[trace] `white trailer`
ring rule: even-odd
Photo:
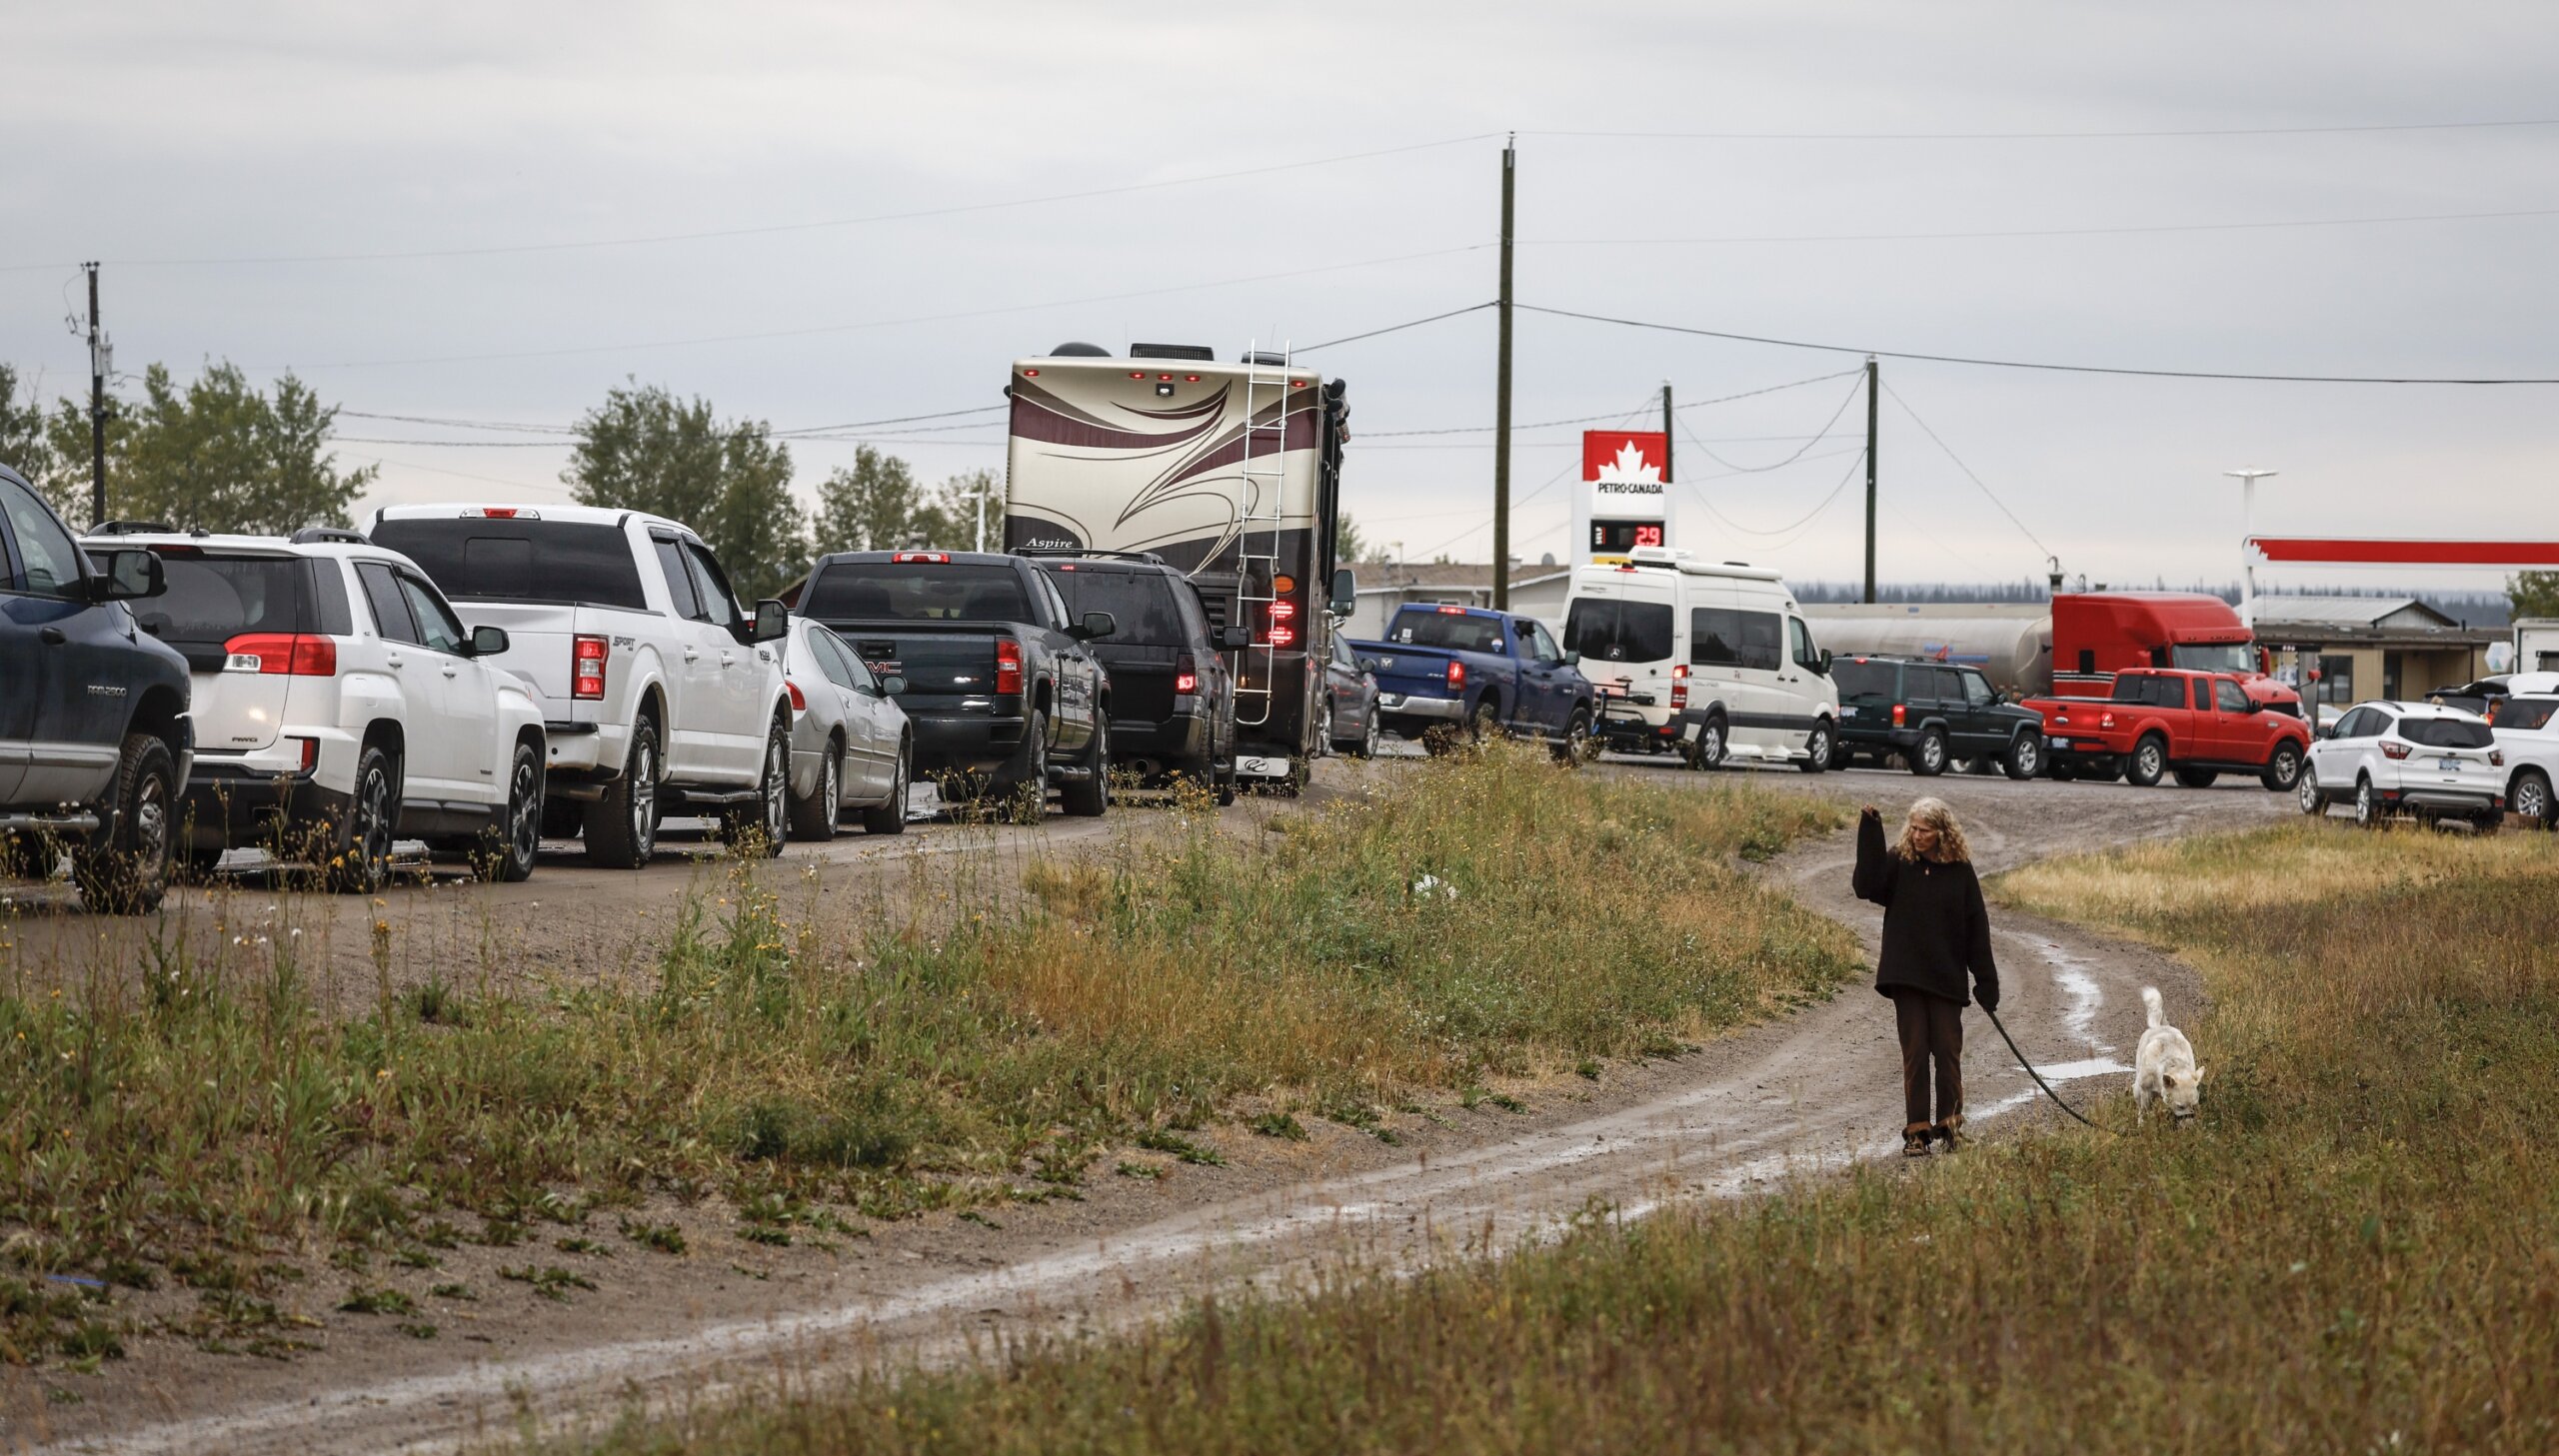
[[[2514,657],[2511,670],[2518,672],[2559,671],[2559,619],[2519,619],[2512,624],[2514,633]]]

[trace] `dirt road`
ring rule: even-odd
[[[120,1419],[72,1418],[100,1436],[45,1448],[144,1452],[376,1450],[508,1431],[520,1403],[558,1419],[597,1414],[630,1397],[713,1392],[725,1381],[869,1358],[935,1358],[998,1335],[1086,1329],[1153,1315],[1226,1280],[1285,1281],[1349,1256],[1401,1264],[1514,1245],[1602,1202],[1631,1217],[1676,1197],[1729,1195],[1896,1149],[1900,1116],[1889,1010],[1861,985],[1779,1022],[1722,1038],[1693,1053],[1528,1093],[1526,1112],[1448,1108],[1399,1147],[1329,1126],[1307,1145],[1284,1145],[1232,1129],[1214,1136],[1234,1166],[1183,1170],[1165,1184],[1097,1176],[1080,1202],[1004,1211],[1001,1229],[934,1219],[884,1229],[827,1267],[725,1282],[649,1285],[521,1322],[503,1345],[412,1345],[332,1335],[331,1349],[287,1368],[226,1361],[219,1384],[172,1366]],[[1898,806],[1924,788],[1957,805],[1985,871],[2127,839],[2260,822],[2291,811],[2289,800],[2247,785],[2206,791],[1951,777],[1924,784],[1898,772],[1760,775],[1769,786]],[[2006,1022],[2056,1086],[2079,1098],[2112,1091],[2140,1022],[2138,986],[2157,983],[2181,1017],[2195,997],[2191,976],[2151,953],[2017,916],[1999,916]],[[2025,1115],[2038,1095],[1978,1014],[1968,1017],[1967,1098],[1976,1127]],[[1873,941],[1878,916],[1848,894],[1848,836],[1800,848],[1766,869]],[[1637,763],[1597,770],[1644,776],[1673,791],[1706,780]]]

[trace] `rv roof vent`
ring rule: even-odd
[[[1051,353],[1051,357],[1067,358],[1074,357],[1086,357],[1105,358],[1110,357],[1108,351],[1099,346],[1088,343],[1070,341],[1057,346]]]
[[[1214,362],[1214,351],[1206,346],[1134,343],[1130,347],[1130,358],[1138,358]]]
[[[1276,367],[1286,367],[1287,361],[1282,354],[1268,352],[1248,352],[1241,356],[1239,362],[1249,365]]]

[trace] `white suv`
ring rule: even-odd
[[[2372,827],[2391,812],[2406,809],[2426,818],[2453,817],[2468,820],[2483,831],[2495,829],[2506,812],[2505,758],[2487,722],[2475,714],[2421,703],[2377,701],[2358,705],[2315,740],[2295,788],[2302,812],[2319,816],[2334,801],[2351,802],[2356,823]]]
[[[2544,693],[2516,694],[2497,704],[2489,721],[2497,747],[2505,754],[2510,774],[2507,790],[2509,810],[2543,829],[2559,827],[2559,794],[2554,794],[2554,785],[2559,785],[2559,697]]]
[[[450,598],[510,633],[513,645],[493,662],[525,679],[542,711],[548,737],[548,834],[583,834],[593,863],[635,869],[651,858],[662,811],[718,813],[733,842],[758,829],[768,853],[779,853],[787,835],[791,716],[780,641],[789,629],[785,607],[773,600],[744,611],[713,553],[689,527],[644,513],[592,507],[438,506],[390,507],[376,514],[371,539],[417,561]]]
[[[166,591],[136,604],[136,622],[187,659],[199,744],[180,814],[177,847],[189,866],[203,872],[230,847],[264,846],[282,860],[314,863],[337,888],[368,891],[382,884],[396,837],[423,837],[433,849],[475,853],[497,877],[518,881],[531,873],[539,844],[545,740],[540,711],[516,677],[486,664],[509,647],[506,632],[488,625],[469,630],[417,565],[350,532],[315,528],[290,538],[177,533],[117,523],[83,542],[94,550],[142,546],[161,560]]]

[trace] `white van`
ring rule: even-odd
[[[1819,650],[1796,602],[1776,572],[1735,563],[1707,564],[1672,549],[1636,548],[1625,565],[1578,567],[1572,574],[1563,643],[1600,696],[1601,711],[1594,734],[1607,749],[1629,752],[1677,752],[1693,767],[1714,767],[1729,759],[1793,763],[1805,772],[1822,772],[1834,762],[1837,696],[1828,674],[1829,655]]]

